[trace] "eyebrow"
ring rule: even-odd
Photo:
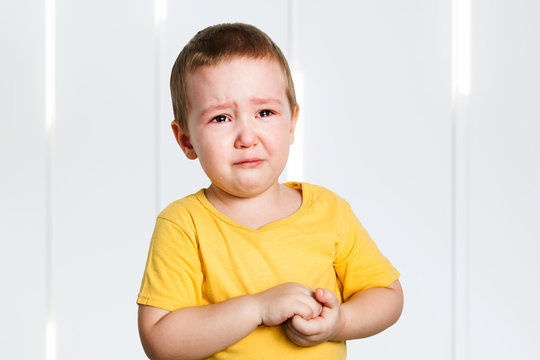
[[[282,105],[282,101],[278,99],[274,98],[266,98],[252,97],[254,98],[250,98],[250,102],[260,105],[263,104],[273,104]]]
[[[216,104],[217,105],[212,105],[206,108],[201,112],[200,116],[204,116],[207,114],[221,109],[228,108],[232,107],[235,103],[232,101],[228,102],[227,102]]]
[[[227,102],[221,103],[214,105],[212,105],[203,110],[200,115],[202,117],[206,116],[206,114],[219,110],[229,108],[234,106],[237,102],[231,101]],[[283,105],[282,101],[278,99],[274,98],[267,98],[253,97],[248,100],[252,103],[258,105],[268,104],[277,105]]]

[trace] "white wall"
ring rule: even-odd
[[[56,2],[56,111],[52,171],[52,295],[57,329],[58,359],[133,358],[141,357],[136,325],[134,291],[140,284],[140,270],[144,263],[145,240],[150,236],[155,214],[154,97],[154,46],[153,3],[149,0],[133,2],[97,0],[89,2]]]
[[[469,325],[471,358],[520,359],[535,359],[540,355],[540,309],[539,263],[540,245],[540,231],[538,225],[540,218],[540,67],[540,24],[536,15],[540,13],[540,3],[533,1],[484,1],[476,1],[473,10],[476,15],[474,19],[471,93],[467,119],[470,125],[469,180],[470,206],[469,212],[470,260],[470,316]]]
[[[45,349],[56,343],[56,359],[144,359],[136,328],[136,298],[156,213],[171,201],[209,185],[197,162],[187,161],[172,138],[169,124],[173,116],[168,91],[169,71],[179,51],[195,32],[210,24],[238,21],[252,23],[267,32],[283,49],[302,82],[303,160],[304,180],[329,187],[347,199],[378,245],[400,271],[407,301],[401,321],[376,337],[349,342],[349,359],[506,359],[511,355],[520,359],[533,359],[538,353],[540,292],[537,286],[540,264],[534,260],[539,251],[540,232],[534,221],[540,218],[540,112],[538,108],[540,48],[539,6],[531,1],[475,1],[472,8],[472,70],[470,95],[458,104],[452,102],[452,33],[451,0],[374,2],[285,0],[270,2],[239,1],[168,1],[166,19],[153,16],[158,0],[72,2],[56,0],[55,19],[45,18],[46,1],[0,1],[0,220],[0,273],[3,289],[0,302],[5,314],[0,333],[0,357],[12,359],[45,359]],[[56,26],[54,89],[47,90],[46,55],[51,49],[44,32],[48,20]],[[56,98],[54,123],[48,132],[45,122],[51,90]],[[52,319],[57,331],[46,333],[47,319]]]
[[[0,6],[0,223],[0,306],[2,313],[0,332],[0,354],[1,358],[26,359],[43,359],[44,347],[44,333],[46,314],[46,206],[46,158],[44,154],[46,143],[44,120],[44,73],[43,4],[39,1],[11,2],[1,1]]]

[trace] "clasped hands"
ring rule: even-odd
[[[276,326],[284,323],[286,334],[291,341],[297,345],[306,347],[316,345],[335,338],[343,326],[344,320],[339,301],[334,293],[327,289],[319,288],[315,290],[298,283],[284,283],[257,294],[261,324],[268,326]]]

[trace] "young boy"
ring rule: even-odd
[[[401,315],[403,299],[398,273],[380,252],[358,221],[345,201],[326,189],[305,183],[279,184],[278,178],[285,166],[298,115],[298,108],[289,67],[281,51],[268,36],[253,26],[242,24],[224,24],[207,28],[199,32],[182,50],[172,70],[171,89],[175,118],[171,125],[176,139],[188,159],[197,159],[212,183],[208,188],[172,203],[158,216],[139,297],[139,330],[143,346],[148,356],[153,359],[344,359],[346,355],[345,340],[371,336],[391,326]]]

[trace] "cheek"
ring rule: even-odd
[[[204,131],[200,131],[195,134],[193,141],[192,139],[192,144],[197,152],[199,156],[213,152],[215,148],[219,146],[218,138],[212,134]]]
[[[204,139],[200,139],[198,143],[194,146],[202,166],[204,167],[211,168],[219,167],[223,162],[227,154],[227,150],[225,144],[221,141],[216,141],[219,139],[206,138]]]
[[[289,152],[290,142],[290,138],[288,128],[281,127],[278,129],[274,129],[277,130],[271,133],[273,134],[269,134],[268,138],[271,139],[269,143],[270,148],[268,150],[280,157],[287,157]]]
[[[281,125],[279,131],[279,133],[280,145],[287,148],[290,146],[291,135],[290,132],[290,124],[291,123],[287,122],[286,123]]]

